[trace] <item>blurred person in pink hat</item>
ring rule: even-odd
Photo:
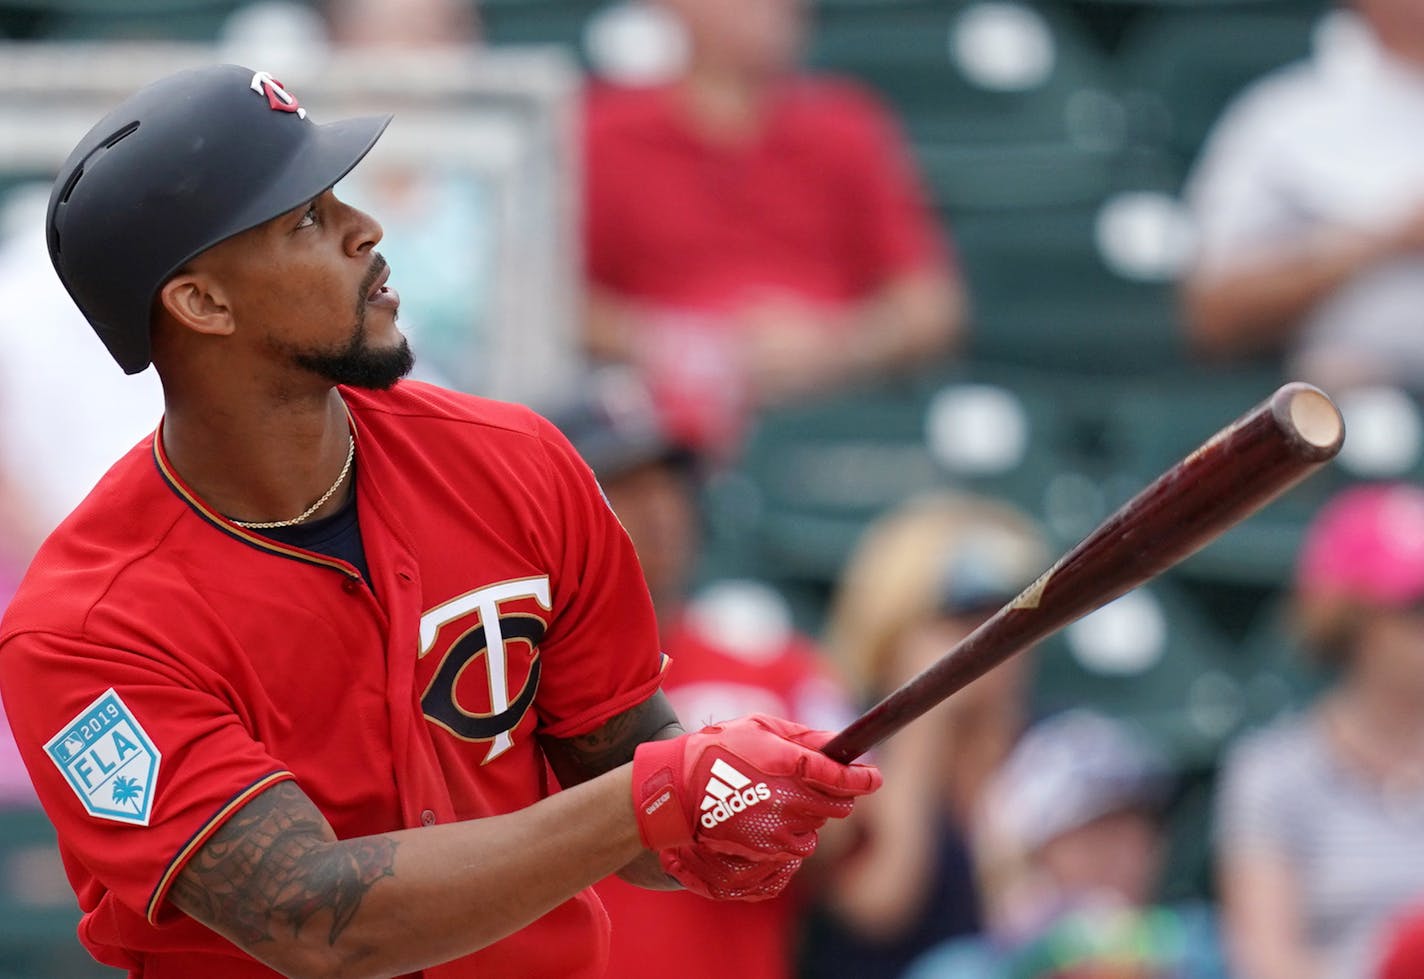
[[[1305,534],[1295,581],[1295,618],[1306,646],[1334,671],[1330,685],[1310,708],[1243,739],[1227,756],[1219,793],[1216,831],[1224,924],[1235,972],[1244,979],[1349,979],[1377,973],[1390,925],[1402,910],[1424,898],[1424,794],[1424,488],[1399,484],[1354,487],[1341,493],[1323,508]]]

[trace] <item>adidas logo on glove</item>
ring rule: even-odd
[[[732,817],[770,798],[770,789],[764,781],[753,785],[750,779],[720,758],[713,762],[701,807],[703,811],[700,820],[703,827],[710,830]]]

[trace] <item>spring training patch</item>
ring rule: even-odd
[[[72,720],[44,746],[46,751],[72,787],[90,815],[100,818],[148,826],[152,808],[152,796],[161,756],[140,724],[114,690],[110,689]]]

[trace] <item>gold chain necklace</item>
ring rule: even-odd
[[[232,519],[233,523],[246,529],[267,529],[289,527],[304,522],[332,497],[348,476],[354,459],[354,436],[349,436],[348,451],[344,465],[336,480],[318,500],[296,517],[284,520],[263,522],[249,522]]]

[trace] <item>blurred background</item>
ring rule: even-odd
[[[319,122],[359,112],[396,111],[388,137],[338,192],[376,215],[424,380],[533,405],[562,424],[594,468],[640,551],[674,665],[668,686],[687,724],[766,707],[832,727],[913,674],[1163,470],[1289,378],[1320,383],[1344,409],[1349,436],[1339,461],[1174,570],[1083,620],[952,701],[882,749],[888,785],[778,909],[720,910],[610,889],[616,976],[641,976],[659,939],[712,975],[795,976],[1354,977],[1411,975],[1409,907],[1424,898],[1424,861],[1413,858],[1424,822],[1424,517],[1413,488],[1424,474],[1424,4],[1412,0],[919,0],[0,0],[0,609],[39,542],[123,450],[153,429],[162,404],[153,371],[128,379],[108,360],[50,270],[42,236],[49,177],[88,125],[133,88],[184,65],[233,60],[279,77]],[[72,935],[77,914],[48,830],[12,750],[0,750],[0,976],[97,977]]]

